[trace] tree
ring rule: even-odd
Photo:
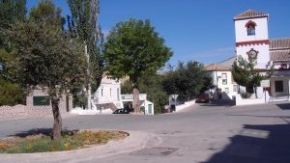
[[[26,11],[26,0],[1,0],[0,3],[0,27],[6,27],[10,25],[12,24],[10,23],[14,23],[21,20],[23,21],[25,19]]]
[[[101,81],[102,77],[103,69],[103,65],[101,53],[101,48],[103,40],[101,30],[98,24],[99,12],[99,0],[67,0],[72,14],[72,22],[68,15],[68,26],[70,31],[75,33],[79,39],[83,41],[84,46],[85,56],[87,59],[88,64],[87,71],[86,85],[87,99],[87,106],[89,110],[91,107],[90,100],[91,102],[91,86],[93,91],[97,90]]]
[[[163,83],[164,88],[168,94],[178,94],[178,96],[179,100],[184,101],[192,99],[204,91],[210,88],[212,84],[210,76],[205,72],[202,64],[198,62],[194,61],[190,61],[185,64],[181,62],[178,65],[175,71],[171,71],[167,74],[166,78]]]
[[[255,69],[256,61],[251,59],[249,59],[249,61],[246,60],[242,57],[240,55],[234,63],[232,69],[232,75],[235,82],[239,85],[246,87],[246,91],[251,94],[255,93],[255,94],[257,98],[256,89],[260,84],[261,80],[263,80],[267,78],[271,75],[271,71],[269,74],[265,75],[263,75]]]
[[[80,50],[82,48],[76,40],[66,36],[62,28],[61,18],[59,10],[54,5],[51,1],[41,1],[37,7],[32,9],[28,21],[16,23],[7,33],[8,33],[15,49],[12,53],[14,56],[14,62],[5,62],[7,68],[5,75],[9,75],[9,78],[20,83],[29,89],[33,89],[35,87],[40,86],[47,89],[48,91],[51,102],[54,121],[52,133],[52,139],[57,140],[61,137],[62,121],[59,109],[60,96],[68,90],[77,81],[83,80],[85,69],[85,61]]]
[[[6,35],[5,31],[15,24],[16,22],[20,22],[25,20],[26,14],[26,0],[1,0],[0,3],[0,64],[1,68],[0,69],[0,73],[3,73],[4,69],[5,66],[3,62],[9,60],[9,62],[13,62],[14,59],[12,54],[9,53],[14,50],[12,45],[11,47],[11,43]],[[23,89],[20,84],[2,76],[1,78],[0,76],[0,105],[11,105],[20,104],[24,103],[25,95],[25,93]]]
[[[123,77],[128,76],[130,81],[132,82],[133,92],[133,107],[136,112],[140,112],[139,87],[140,79],[145,76],[154,74],[159,68],[163,66],[168,59],[172,56],[172,53],[168,47],[164,43],[164,41],[154,29],[151,25],[149,20],[141,20],[131,19],[124,22],[119,23],[111,30],[104,47],[104,57],[107,70],[112,77],[119,79]]]
[[[140,92],[145,93],[147,94],[147,98],[148,100],[153,102],[154,104],[154,109],[156,115],[156,113],[160,113],[162,112],[164,107],[168,102],[168,97],[167,93],[163,90],[162,81],[164,80],[164,76],[162,75],[157,74],[153,74],[151,75],[145,76],[144,75],[140,81],[139,86]],[[121,85],[122,87],[122,93],[131,93],[133,88],[132,86],[132,82],[128,81],[126,81]]]

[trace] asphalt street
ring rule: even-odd
[[[143,149],[127,153],[120,154],[102,158],[92,158],[84,162],[113,163],[143,162],[162,163],[168,162],[177,163],[251,163],[290,163],[290,105],[281,103],[279,104],[274,104],[247,106],[240,107],[226,106],[219,104],[197,104],[180,113],[167,114],[151,116],[129,115],[105,115],[83,116],[66,116],[63,120],[63,129],[114,129],[123,130],[140,131],[154,134],[160,138],[161,142],[157,144],[149,141]],[[4,137],[36,130],[44,131],[52,127],[52,117],[45,118],[35,118],[0,122],[0,137]],[[67,162],[77,162],[72,158]]]

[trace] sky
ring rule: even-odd
[[[253,9],[258,11],[262,11],[270,14],[269,25],[269,35],[271,39],[278,38],[290,38],[290,0],[100,0],[100,24],[103,30],[103,33],[108,34],[111,28],[115,26],[117,22],[125,21],[130,18],[145,19],[149,19],[157,32],[165,39],[165,44],[172,49],[174,54],[168,63],[175,65],[180,61],[185,62],[192,60],[198,61],[206,64],[219,62],[234,55],[235,42],[235,38],[233,17],[249,9]],[[70,10],[66,3],[66,0],[54,0],[55,4],[62,9],[63,16],[70,14]],[[41,0],[27,0],[28,9],[34,6]]]

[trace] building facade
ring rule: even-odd
[[[93,102],[95,105],[97,110],[105,110],[112,109],[110,110],[114,111],[117,109],[123,108],[128,105],[132,106],[133,99],[133,95],[131,94],[121,94],[121,84],[120,80],[116,80],[106,75],[104,75],[102,79],[99,87],[95,93],[94,92],[94,97]],[[151,102],[147,100],[147,95],[145,94],[140,94],[139,96],[141,104],[140,103],[141,107],[144,107],[144,113],[147,115],[154,115],[154,104]]]
[[[214,64],[210,64],[205,66],[206,71],[209,73],[212,79],[213,85],[216,87],[212,89],[212,90],[214,99],[218,99],[229,100],[233,99],[233,97],[237,94],[238,88],[237,84],[234,81],[232,77],[231,70],[232,65],[236,58],[237,57],[231,57],[221,62]]]
[[[248,10],[234,17],[235,26],[236,40],[236,56],[241,56],[245,59],[249,60],[251,59],[255,59],[257,63],[255,69],[262,71],[269,71],[272,66],[274,71],[270,80],[270,91],[271,99],[274,100],[281,97],[287,99],[289,98],[289,79],[290,75],[289,73],[290,65],[289,67],[290,55],[290,39],[269,39],[268,25],[269,19],[269,15],[263,12],[259,12],[254,10]]]
[[[123,105],[121,97],[121,90],[120,81],[116,80],[113,79],[105,75],[104,75],[102,79],[99,87],[95,93],[94,94],[94,98],[93,100],[96,105],[97,108],[100,109],[105,109],[109,108],[113,110],[115,110],[119,108],[123,108]]]
[[[50,110],[52,109],[51,102],[48,92],[48,89],[46,88],[37,87],[33,89],[32,89],[26,97],[26,106],[29,108],[35,109]],[[67,94],[63,93],[61,97],[59,102],[59,106],[60,112],[69,112],[73,107],[73,98],[71,94]]]
[[[213,79],[214,84],[223,92],[230,96],[237,94],[240,87],[238,86],[232,81],[231,85],[225,85],[224,80],[225,76],[231,76],[231,66],[235,59],[240,56],[247,60],[253,60],[256,62],[255,69],[263,73],[269,72],[270,70],[273,71],[270,80],[270,87],[266,89],[269,91],[270,97],[269,101],[273,101],[281,99],[289,100],[290,84],[290,39],[270,39],[269,36],[268,26],[269,20],[269,14],[253,10],[248,10],[234,17],[235,33],[235,54],[230,62],[226,61],[226,67],[224,62],[215,64],[207,65],[206,70],[211,72]],[[229,91],[226,90],[231,87],[234,89],[228,89]]]

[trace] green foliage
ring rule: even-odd
[[[5,76],[1,75],[0,78],[0,105],[8,105],[23,104],[25,100],[25,94],[20,84],[13,81],[8,78],[10,75],[14,73],[12,70],[6,71],[5,68],[9,68],[9,65],[17,63],[18,62],[14,59],[14,55],[10,53],[15,49],[11,45],[11,40],[7,37],[6,30],[10,28],[14,23],[26,20],[25,19],[26,13],[26,0],[2,0],[0,3],[0,63],[2,67],[6,74]],[[8,65],[3,63],[9,63]]]
[[[164,78],[163,76],[156,74],[144,77],[143,78],[141,83],[139,86],[141,92],[147,93],[147,96],[148,100],[153,102],[154,103],[154,107],[155,113],[161,113],[163,110],[165,105],[168,104],[168,97],[167,93],[163,90],[162,83],[162,82]]]
[[[17,138],[17,137],[10,141],[0,140],[0,153],[26,153],[43,152],[62,151],[78,149],[84,147],[88,145],[101,144],[106,143],[111,140],[124,138],[128,134],[124,132],[112,131],[101,131],[95,132],[89,131],[75,132],[67,131],[62,133],[62,138],[57,141],[52,141],[49,135],[36,135],[28,137],[21,138]]]
[[[102,78],[103,68],[103,60],[101,51],[103,42],[103,36],[101,32],[100,26],[98,25],[99,9],[99,0],[67,0],[72,14],[72,22],[68,15],[68,26],[71,33],[75,35],[87,45],[90,58],[89,68],[90,72],[87,82],[92,83],[93,91],[97,90],[98,87]]]
[[[198,62],[194,61],[190,61],[185,64],[181,62],[178,65],[178,66],[175,71],[170,71],[166,76],[166,78],[163,83],[164,88],[168,94],[178,94],[179,96],[179,100],[184,101],[192,99],[204,91],[208,89],[212,86],[212,82],[210,76],[205,72],[202,64]]]
[[[5,28],[6,28],[17,21],[21,21],[25,20],[26,8],[26,0],[1,0],[0,3],[0,27]]]
[[[31,9],[31,11],[27,20],[17,22],[5,29],[1,29],[11,44],[12,50],[6,53],[1,52],[1,60],[4,61],[5,71],[1,74],[1,78],[21,84],[21,86],[29,89],[36,86],[47,87],[52,106],[52,110],[54,119],[53,132],[53,139],[55,140],[60,138],[62,125],[59,110],[59,102],[61,94],[65,93],[79,83],[84,81],[86,69],[87,66],[81,50],[83,48],[77,39],[73,39],[63,31],[63,19],[60,15],[60,11],[50,0],[44,0],[39,3],[37,7]]]
[[[168,104],[168,96],[166,92],[163,89],[162,85],[164,78],[162,75],[154,74],[149,76],[145,76],[140,80],[139,84],[139,88],[141,93],[146,93],[147,95],[148,100],[154,103],[154,106],[155,114],[162,113],[163,110],[165,105]],[[131,93],[133,88],[132,82],[128,81],[125,81],[121,86],[122,93]]]
[[[171,57],[172,53],[169,48],[165,46],[164,41],[158,34],[151,25],[149,20],[142,21],[144,20],[129,19],[131,20],[119,23],[111,30],[104,48],[104,56],[109,74],[116,78],[121,78],[125,76],[128,76],[134,85],[138,85],[139,80],[144,76],[154,74],[158,69],[164,65],[167,60]]]
[[[17,84],[7,81],[0,79],[0,106],[3,105],[8,105],[12,106],[18,104],[24,104],[25,96],[23,89]]]
[[[9,52],[12,50],[10,46],[10,42],[5,33],[7,32],[5,30],[11,27],[14,23],[25,20],[26,12],[26,0],[1,0],[0,3],[0,48],[3,49],[4,49]]]
[[[259,74],[261,73],[254,69],[255,65],[256,65],[254,60],[250,60],[249,62],[240,56],[237,58],[237,62],[236,60],[233,65],[232,72],[233,78],[236,83],[242,86],[246,87],[246,91],[249,93],[254,93],[254,89],[260,85],[261,80],[263,80],[267,78],[267,76],[265,75]]]
[[[19,63],[15,65],[10,65],[16,73],[11,77],[23,84],[32,86],[41,85],[53,88],[58,85],[61,88],[69,87],[71,82],[82,78],[85,62],[82,54],[80,50],[80,45],[74,40],[64,37],[61,31],[56,28],[50,28],[45,24],[39,24],[32,21],[28,21],[30,22],[18,23],[11,30],[11,37],[13,38],[17,51],[14,53],[16,57],[15,59]],[[73,65],[79,65],[77,66],[71,66]]]
[[[38,5],[37,7],[33,7],[30,11],[29,15],[30,15],[29,19],[34,22],[38,24],[44,23],[49,26],[52,27],[59,28],[63,26],[64,22],[64,18],[61,17],[61,9],[56,7],[51,0],[42,0]]]

